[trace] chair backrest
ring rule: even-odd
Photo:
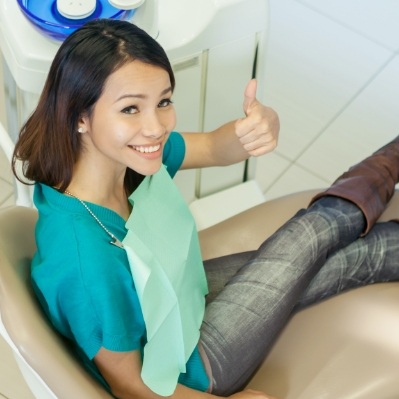
[[[31,377],[38,379],[45,388],[54,394],[45,396],[29,383],[29,378],[25,378],[36,397],[42,399],[49,397],[62,399],[79,398],[113,398],[84,369],[69,349],[67,344],[48,323],[33,292],[30,282],[30,262],[35,251],[34,228],[37,218],[36,209],[23,207],[11,207],[0,210],[0,313],[3,326],[11,341],[15,354],[23,359],[27,366],[32,370]]]

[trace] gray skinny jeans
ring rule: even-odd
[[[212,371],[212,393],[227,396],[241,389],[261,363],[276,337],[290,317],[296,310],[348,289],[377,282],[399,279],[399,268],[397,258],[399,251],[399,224],[394,222],[380,223],[374,226],[367,236],[359,238],[366,225],[362,212],[350,202],[334,197],[323,197],[306,210],[300,211],[262,244],[258,250],[226,256],[206,261],[205,266],[209,287],[205,315],[201,330],[201,343],[208,357]]]

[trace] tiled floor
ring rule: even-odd
[[[0,147],[0,207],[8,206],[14,203],[13,187],[10,166],[5,156]],[[2,74],[3,76],[2,69],[1,56],[0,59],[0,122],[5,126],[7,125],[5,107],[4,108],[5,101],[4,99],[5,93],[3,89]]]
[[[265,190],[266,198],[270,199],[303,189],[323,187],[331,183],[338,174],[395,136],[399,133],[399,23],[399,3],[394,0],[337,0],[333,2],[310,0],[270,0],[270,28],[266,67],[265,93],[260,93],[259,97],[278,111],[281,121],[280,145],[273,153],[258,160],[257,179]],[[13,203],[13,189],[8,164],[0,153],[0,206],[5,206]],[[3,98],[0,90],[0,120],[4,120]]]
[[[9,164],[4,155],[0,149],[0,207],[4,207],[13,205],[15,201],[14,200],[14,187],[12,182],[12,178],[10,169]]]
[[[327,185],[345,169],[399,133],[399,120],[397,88],[399,81],[398,33],[399,27],[394,21],[399,15],[399,4],[393,1],[384,0],[377,3],[371,0],[339,0],[334,2],[271,0],[271,11],[265,100],[278,111],[281,119],[280,144],[273,154],[264,157],[258,161],[257,178],[266,189],[266,198],[272,198],[306,188],[315,188]]]

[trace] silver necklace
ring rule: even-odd
[[[78,197],[69,192],[69,191],[66,190],[63,192],[78,200],[84,207],[89,213],[97,222],[102,228],[112,239],[109,243],[123,249],[124,248],[123,243],[110,232],[98,218],[92,211],[85,202]]]

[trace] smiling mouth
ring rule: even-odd
[[[161,145],[160,144],[153,146],[129,146],[136,151],[140,152],[141,153],[152,153],[156,152],[160,149]]]

